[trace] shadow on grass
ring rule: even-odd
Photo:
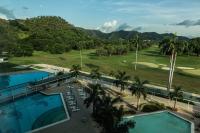
[[[95,52],[92,52],[86,55],[91,59],[97,59],[98,56],[97,56]]]
[[[100,68],[98,67],[100,66],[89,63],[87,63],[84,65],[91,69],[95,69]]]
[[[14,72],[19,71],[32,70],[31,68],[24,68],[18,69],[20,68],[14,68],[19,65],[15,64],[12,63],[7,62],[5,62],[7,63],[0,63],[0,73]]]
[[[165,56],[159,53],[161,52],[157,51],[149,50],[150,51],[146,51],[143,53],[141,54],[148,56],[156,56],[157,57],[158,56],[163,57]]]

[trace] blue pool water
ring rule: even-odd
[[[136,123],[135,127],[132,129],[130,129],[130,133],[191,133],[191,123],[183,119],[178,117],[173,114],[166,111],[158,113],[155,113],[147,115],[136,116],[128,118],[125,118],[125,120],[134,120]]]
[[[48,72],[40,71],[35,71],[33,72],[28,72],[16,74],[6,75],[0,76],[0,89],[3,88],[16,85],[32,81],[39,80],[43,78],[48,77],[50,74]]]
[[[47,96],[39,93],[37,94],[20,99],[17,100],[13,102],[5,104],[0,106],[0,133],[23,133],[46,125],[51,124],[58,121],[63,120],[67,118],[66,112],[65,112],[61,97],[58,93],[58,95],[55,95]],[[33,125],[36,124],[36,126]]]
[[[6,88],[8,87],[21,84],[37,80],[42,80],[40,79],[45,78],[51,75],[47,72],[41,71],[33,71],[31,72],[27,72],[23,73],[15,74],[0,76],[0,100],[5,99],[9,97],[11,98],[12,96],[24,93],[24,95],[27,91],[27,87],[25,86],[19,86],[16,88],[12,89]]]

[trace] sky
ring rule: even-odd
[[[135,30],[141,32],[147,32],[170,33],[176,33],[180,35],[191,37],[200,37],[200,0],[0,0],[0,18],[9,19],[16,19],[14,18],[22,19],[39,16],[48,15],[59,16],[65,19],[65,20],[78,27],[81,27],[89,29],[97,29],[103,32],[109,32],[121,30]]]

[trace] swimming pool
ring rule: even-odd
[[[60,94],[51,95],[49,96],[42,94],[39,93],[34,95],[19,99],[13,102],[8,103],[1,106],[0,107],[0,122],[1,120],[0,129],[0,133],[23,133],[32,130],[40,128],[59,121],[68,120],[69,116],[64,106],[62,98]]]
[[[0,100],[3,100],[8,98],[12,98],[12,96],[20,94],[28,92],[26,91],[28,83],[27,85],[26,83],[33,81],[40,80],[43,78],[45,78],[51,75],[50,73],[42,71],[33,71],[29,72],[19,73],[15,74],[5,75],[0,76]],[[13,88],[8,88],[12,86],[17,86]]]
[[[41,80],[41,79],[49,76],[50,74],[50,73],[42,71],[32,71],[30,72],[19,73],[15,74],[5,75],[0,76],[0,89],[3,88],[4,88],[20,84],[33,81],[37,80]]]
[[[151,114],[138,115],[125,118],[124,120],[134,120],[136,123],[135,127],[132,129],[130,129],[130,133],[193,133],[194,129],[193,128],[193,124],[190,122],[174,114],[167,111],[161,111],[163,112],[149,113]]]

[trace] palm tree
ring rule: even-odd
[[[109,74],[110,77],[111,75],[112,79],[115,75],[114,71],[111,70]],[[114,85],[114,82],[111,82],[111,90]]]
[[[66,74],[63,72],[65,71],[59,71],[56,75],[58,76]]]
[[[80,42],[79,46],[80,54],[80,66],[82,70],[83,65],[82,52],[82,44]]]
[[[138,54],[138,50],[139,40],[139,36],[137,34],[134,41],[136,45],[136,55],[135,60],[136,58],[135,63],[135,72],[137,68]]]
[[[123,71],[118,71],[118,72],[115,77],[116,79],[114,82],[118,88],[119,84],[121,88],[121,92],[122,91],[125,89],[125,85],[126,87],[128,83],[127,82],[130,78],[130,76],[126,75],[126,72],[125,71],[121,72]]]
[[[160,41],[159,47],[161,47],[161,52],[164,54],[171,54],[170,63],[169,77],[167,89],[169,93],[172,86],[172,83],[174,71],[175,68],[176,58],[178,50],[178,39],[175,33],[172,38],[168,38],[164,39],[161,43]]]
[[[111,70],[109,74],[109,76],[113,77],[115,75],[114,71]]]
[[[102,88],[100,84],[95,84],[97,85],[90,85],[90,89],[92,90],[89,90],[89,97],[84,100],[84,104],[85,104],[87,108],[91,106],[92,103],[93,105],[93,115],[95,116],[97,111],[99,110],[97,110],[99,103],[100,105],[101,99],[101,98],[104,94],[105,96],[105,92]]]
[[[174,100],[174,110],[176,107],[177,99],[182,99],[183,97],[182,87],[180,86],[175,86],[174,90],[172,91],[174,92],[170,92],[169,95],[171,100]]]
[[[132,95],[135,95],[137,99],[137,109],[138,109],[141,96],[143,96],[144,99],[146,99],[147,93],[145,89],[144,85],[149,83],[147,80],[141,81],[139,77],[136,76],[135,79],[135,83],[128,89],[131,91]]]
[[[80,65],[72,65],[72,69],[71,67],[70,72],[72,72],[72,76],[76,77],[77,78],[80,73],[81,68]]]
[[[96,84],[98,81],[99,79],[100,81],[101,75],[100,71],[99,73],[99,68],[94,68],[96,69],[92,69],[90,75],[90,76],[92,79],[96,79]]]
[[[123,115],[123,108],[122,106],[119,108],[114,105],[122,100],[121,99],[120,97],[119,97],[112,99],[109,95],[107,96],[102,97],[102,101],[99,109],[98,122],[103,128],[103,132],[106,133],[128,133],[129,129],[129,128],[133,128],[135,126],[135,122],[133,121],[127,121],[122,123]]]

